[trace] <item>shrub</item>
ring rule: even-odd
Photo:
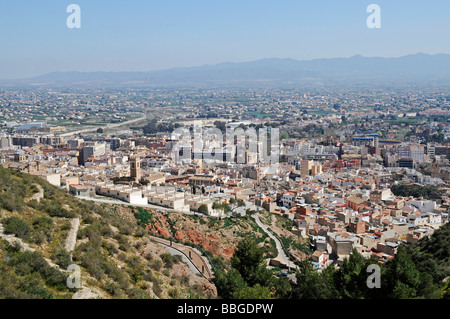
[[[180,278],[180,283],[185,286],[189,286],[190,280],[189,276],[187,275],[182,275]]]
[[[170,275],[170,270],[166,268],[166,269],[163,270],[162,273],[164,276],[169,277]]]
[[[133,227],[131,225],[127,224],[120,224],[119,229],[119,233],[123,235],[129,235],[133,234]]]
[[[169,297],[173,299],[177,299],[178,297],[178,290],[175,288],[173,288],[169,290],[168,293]]]
[[[150,268],[154,269],[156,271],[160,271],[163,265],[163,262],[161,260],[157,259],[156,259],[149,263]]]
[[[174,260],[172,255],[168,253],[164,253],[160,255],[160,257],[164,263],[165,268],[171,269],[172,268],[174,264]]]
[[[46,204],[48,205],[45,205],[43,210],[48,214],[53,217],[73,218],[77,215],[73,212],[70,212],[54,202],[55,201],[48,201],[51,202]]]
[[[45,243],[45,242],[47,239],[46,233],[45,233],[41,230],[37,230],[39,231],[35,231],[33,234],[32,242],[40,246]],[[47,234],[51,235],[48,233],[47,233]]]
[[[156,296],[160,298],[161,298],[162,290],[161,284],[160,284],[159,280],[155,280],[153,283],[153,285],[152,289]]]
[[[119,249],[123,251],[129,251],[131,249],[131,245],[130,245],[129,241],[126,236],[120,235],[119,235],[115,237],[117,241],[119,244]]]
[[[143,291],[137,288],[129,288],[131,289],[127,290],[127,295],[132,299],[149,299],[149,296]]]
[[[149,261],[151,261],[153,259],[153,255],[150,253],[146,253],[144,256],[145,259]]]
[[[118,250],[115,246],[115,245],[111,243],[106,241],[102,241],[102,246],[106,251],[109,256],[112,256],[118,253]]]
[[[16,269],[16,273],[24,276],[32,274],[39,274],[48,286],[50,286],[60,290],[67,290],[66,281],[66,277],[64,274],[48,265],[48,264],[40,253],[36,252],[30,252],[26,252],[20,253],[12,256],[9,263]]]
[[[88,215],[84,217],[82,221],[83,223],[87,224],[91,224],[95,222],[96,220],[92,215]]]
[[[16,197],[16,195],[11,192],[6,192],[8,193],[1,194],[0,197],[0,206],[7,210],[12,212],[13,211],[23,212],[24,207],[23,200],[20,200],[22,199]]]
[[[57,250],[51,255],[51,258],[53,261],[64,269],[67,269],[72,262],[71,256],[69,252],[64,249],[61,248]]]
[[[114,297],[120,296],[122,292],[118,284],[112,281],[108,281],[104,286],[105,291]]]
[[[33,296],[44,299],[51,299],[54,297],[52,292],[48,289],[45,287],[45,283],[43,279],[37,276],[30,275],[25,277],[24,278],[19,284],[19,289]]]
[[[29,225],[24,221],[21,219],[14,217],[10,217],[3,220],[4,230],[5,228],[5,233],[10,234],[14,234],[18,237],[25,239],[29,239],[30,233],[31,233],[31,229]]]
[[[138,228],[135,232],[134,236],[135,234],[135,236],[141,238],[139,237],[144,237],[147,233],[147,231],[146,230],[142,228]]]
[[[36,229],[41,229],[49,231],[52,229],[54,224],[52,219],[47,217],[41,217],[35,219],[32,224],[35,230]]]
[[[130,285],[130,279],[127,273],[116,268],[116,269],[113,270],[109,276],[118,284],[120,288],[126,290]]]

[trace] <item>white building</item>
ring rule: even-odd
[[[125,185],[118,185],[103,183],[98,183],[95,188],[96,189],[96,193],[103,196],[115,198],[135,205],[147,205],[148,203],[147,197],[144,196],[141,189],[135,188]]]
[[[428,200],[417,201],[413,200],[415,201],[411,201],[410,204],[421,212],[425,213],[429,213],[433,212],[436,207],[436,202]]]

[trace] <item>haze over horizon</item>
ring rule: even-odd
[[[367,6],[374,2],[354,0],[348,1],[344,4],[329,0],[324,0],[319,3],[288,0],[276,1],[241,1],[233,0],[223,3],[201,0],[164,3],[149,1],[89,1],[85,0],[67,1],[46,0],[29,2],[22,0],[0,2],[0,39],[2,46],[0,53],[0,79],[22,79],[58,71],[106,72],[163,70],[178,67],[191,67],[230,62],[235,63],[271,58],[291,58],[297,60],[309,60],[323,58],[350,57],[356,55],[375,57],[398,57],[421,52],[429,54],[450,53],[450,42],[443,40],[448,38],[450,2],[443,0],[435,0],[432,5],[423,3],[413,4],[405,0],[393,1],[381,0],[375,2],[381,7],[381,29],[370,29],[365,25],[369,15],[366,11]],[[69,29],[66,24],[67,16],[66,7],[72,3],[78,4],[81,9],[81,29]]]
[[[164,68],[159,68],[148,70],[107,70],[109,71],[101,70],[95,70],[95,69],[87,71],[73,70],[67,70],[63,71],[59,70],[55,70],[34,76],[32,76],[21,78],[15,78],[18,80],[23,80],[47,75],[57,73],[149,73],[157,71],[168,71],[172,70],[196,68],[211,67],[225,65],[241,64],[261,62],[273,60],[284,61],[288,60],[298,62],[307,62],[324,60],[345,59],[349,59],[357,57],[368,58],[377,58],[386,59],[405,58],[403,57],[422,55],[429,56],[450,55],[449,53],[440,53],[430,54],[423,52],[415,52],[409,54],[397,56],[365,56],[361,54],[354,54],[350,56],[323,57],[304,59],[296,59],[288,57],[281,58],[279,57],[268,57],[254,60],[242,61],[226,61],[215,63],[203,64],[188,66],[176,66]],[[12,78],[6,79],[0,78],[0,80],[15,80]]]

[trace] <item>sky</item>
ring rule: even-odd
[[[26,0],[0,0],[0,79],[26,78],[56,71],[147,71],[177,67],[185,67],[226,62],[241,62],[269,58],[289,58],[301,60],[336,57],[349,57],[354,55],[394,57],[421,52],[431,54],[450,53],[450,1],[446,0],[339,0],[207,0]],[[65,11],[70,4],[78,4],[81,9],[81,29],[68,29],[66,22],[70,14]],[[370,14],[366,10],[370,4],[377,4],[381,9],[381,29],[369,29],[365,23]]]

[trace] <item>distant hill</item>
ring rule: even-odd
[[[348,58],[334,58],[307,60],[282,59],[272,58],[249,62],[235,63],[225,63],[184,68],[177,68],[147,72],[55,72],[28,79],[7,82],[3,81],[0,85],[60,86],[74,86],[142,87],[204,86],[282,86],[303,84],[307,85],[340,84],[419,84],[450,83],[450,54],[443,54],[431,55],[420,53],[396,58],[365,57],[358,55]]]

